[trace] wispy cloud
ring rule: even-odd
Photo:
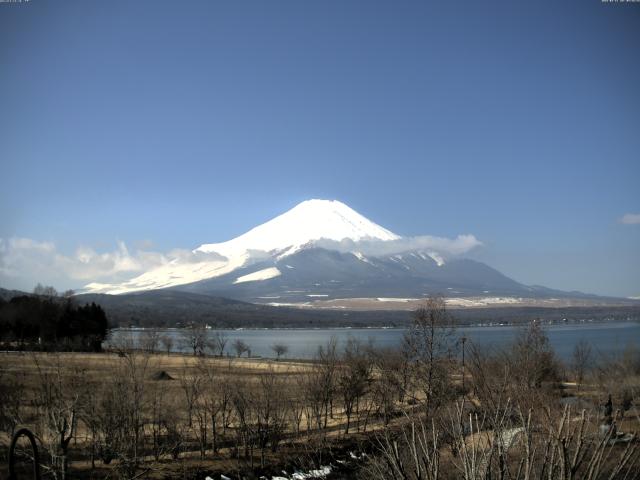
[[[620,223],[629,225],[640,224],[640,213],[627,213],[620,218]]]
[[[80,246],[71,254],[61,253],[53,242],[14,237],[7,239],[0,238],[0,286],[24,289],[30,289],[38,282],[52,285],[58,289],[79,288],[86,284],[119,284],[160,267],[185,267],[189,264],[227,261],[226,257],[213,253],[176,249],[163,253],[141,248],[151,246],[151,242],[138,243],[138,248],[131,249],[122,241],[116,242],[115,249],[101,252],[87,246]],[[383,256],[418,250],[426,252],[440,263],[446,259],[466,253],[483,244],[473,235],[460,235],[454,238],[427,236],[406,237],[390,241],[372,240],[344,241],[318,240],[316,246],[344,252],[359,252],[368,256]],[[254,262],[269,257],[268,252],[250,251],[249,255]]]
[[[358,251],[365,255],[374,256],[392,255],[417,250],[422,250],[436,253],[441,257],[450,257],[464,254],[477,247],[483,244],[473,235],[468,234],[466,235],[459,235],[454,239],[449,238],[424,235],[426,236],[405,237],[395,240],[388,241],[372,240],[363,240],[356,242],[349,240],[344,240],[339,242],[328,240],[321,240],[317,242],[317,246],[347,252]]]
[[[106,252],[98,252],[92,248],[85,246],[78,247],[73,254],[65,255],[59,251],[54,243],[26,238],[0,239],[0,285],[13,286],[17,288],[29,288],[38,282],[51,284],[59,288],[77,287],[89,280],[96,280],[114,282],[126,280],[132,276],[175,261],[183,263],[195,263],[210,260],[225,259],[216,253],[193,252],[188,250],[176,249],[163,253],[140,249],[130,251],[124,242],[118,241],[114,250]]]

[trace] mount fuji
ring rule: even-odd
[[[402,237],[369,220],[343,203],[335,200],[307,200],[281,215],[229,241],[204,244],[192,250],[186,258],[175,258],[158,267],[120,284],[91,283],[85,287],[85,292],[116,294],[165,289],[220,296],[239,300],[276,305],[328,306],[332,308],[347,308],[326,303],[347,299],[372,299],[380,303],[416,300],[435,292],[467,303],[469,298],[492,298],[494,303],[511,302],[510,298],[588,297],[575,292],[567,293],[518,283],[485,264],[461,257],[464,253],[481,244],[473,235],[461,235],[454,239],[427,236],[419,237]]]

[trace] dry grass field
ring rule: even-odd
[[[338,398],[330,400],[333,405],[316,402],[315,409],[307,404],[309,383],[319,387],[319,366],[312,362],[228,357],[218,358],[176,354],[151,354],[132,351],[127,353],[60,353],[4,352],[1,356],[3,377],[17,379],[19,385],[20,425],[32,429],[42,440],[47,435],[56,439],[44,416],[50,408],[61,416],[75,414],[73,437],[68,453],[70,472],[81,476],[112,475],[123,460],[116,457],[106,465],[95,445],[97,436],[91,418],[98,408],[106,408],[97,398],[107,398],[111,408],[116,401],[135,403],[136,399],[125,394],[135,387],[142,393],[138,406],[141,419],[140,433],[143,438],[138,461],[144,462],[148,476],[187,475],[187,471],[229,472],[261,465],[261,471],[269,471],[270,466],[291,464],[293,468],[313,467],[315,457],[321,458],[323,450],[333,450],[335,454],[347,456],[346,449],[372,432],[383,427],[385,423],[374,414],[373,399],[369,397],[350,414],[351,433],[345,437],[346,415]],[[249,439],[240,438],[248,425],[262,422],[251,436],[264,435],[259,454],[255,445],[248,446],[249,452],[238,452]],[[172,439],[173,445],[157,446],[159,437],[168,438],[171,432],[180,439]],[[36,405],[57,388],[52,406]],[[215,451],[211,442],[213,421],[219,422]],[[9,445],[9,432],[0,432],[0,444]],[[111,410],[108,414],[130,422],[129,416]],[[109,395],[124,386],[123,397]],[[274,447],[273,430],[277,430],[278,451]],[[241,418],[243,409],[251,410],[244,413],[252,419]],[[248,403],[243,406],[236,403],[242,399]],[[208,404],[214,397],[219,404]]]
[[[635,434],[639,429],[640,355],[633,349],[598,365],[589,360],[588,346],[582,345],[571,364],[563,365],[556,359],[540,326],[532,323],[505,351],[491,353],[469,348],[464,366],[451,354],[448,327],[439,323],[437,305],[419,314],[402,350],[376,350],[353,339],[340,352],[331,341],[310,361],[275,360],[197,355],[154,353],[128,346],[101,353],[50,353],[4,352],[0,354],[0,453],[6,475],[7,446],[15,429],[25,426],[37,435],[44,476],[58,480],[69,478],[222,478],[292,477],[292,472],[332,467],[331,478],[351,478],[356,475],[373,480],[402,478],[407,480],[573,478],[597,479],[636,478],[640,468],[640,445]]]

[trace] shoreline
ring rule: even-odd
[[[207,326],[206,330],[215,331],[227,331],[231,332],[252,331],[320,331],[335,330],[339,331],[350,330],[406,330],[410,325],[405,326],[390,325],[348,326],[306,327],[254,327],[250,326],[233,328],[225,327],[216,328]],[[608,325],[616,323],[635,323],[640,324],[640,319],[621,319],[599,320],[578,320],[556,321],[542,321],[542,327],[549,327],[589,325]],[[454,328],[458,329],[473,328],[487,328],[520,327],[528,324],[528,321],[522,321],[507,323],[503,322],[499,323],[476,323],[454,324]],[[117,327],[110,329],[110,332],[125,331],[135,332],[140,331],[183,331],[187,330],[191,327],[185,326],[179,327]]]

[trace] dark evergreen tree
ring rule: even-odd
[[[108,322],[104,310],[94,303],[81,306],[76,305],[72,298],[64,298],[41,295],[25,295],[12,298],[9,302],[0,302],[0,341],[4,343],[4,348],[99,351],[108,331]]]

